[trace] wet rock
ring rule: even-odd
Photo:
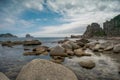
[[[51,49],[50,54],[50,56],[67,56],[66,52],[65,54],[65,49],[59,45]]]
[[[0,80],[10,80],[6,77],[8,76],[5,76],[1,71],[0,74]]]
[[[95,67],[95,63],[91,60],[88,60],[84,61],[79,62],[79,65],[82,67],[87,69],[91,69]]]
[[[22,45],[26,46],[39,45],[43,44],[38,40],[32,40],[30,41],[24,41],[24,44]]]
[[[33,51],[38,51],[42,53],[43,52],[47,51],[48,49],[48,47],[44,46],[41,46],[34,48]]]
[[[46,60],[38,59],[36,59],[32,61],[23,67],[18,76],[16,80],[78,80],[76,76],[72,71],[65,67],[59,64],[54,63],[50,61]]]
[[[13,45],[11,41],[4,41],[6,42],[2,42],[1,45],[3,46],[12,47]]]
[[[77,49],[75,50],[74,51],[75,55],[79,57],[84,55],[86,53],[81,49]]]
[[[114,46],[113,51],[113,52],[118,53],[120,53],[120,44],[118,44]]]

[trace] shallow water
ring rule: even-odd
[[[118,73],[118,66],[120,63],[117,63],[115,59],[108,56],[104,55],[100,53],[96,54],[97,53],[93,54],[94,53],[89,50],[86,50],[86,53],[89,53],[93,55],[91,57],[87,56],[89,57],[72,57],[72,59],[66,58],[64,63],[62,64],[73,70],[79,79],[80,80],[120,80],[120,76]],[[38,56],[23,56],[24,48],[28,48],[32,50],[32,49],[37,46],[31,46],[25,47],[21,45],[17,46],[12,47],[14,48],[6,47],[2,47],[0,44],[0,72],[2,72],[6,74],[11,80],[15,80],[15,79],[19,72],[22,67],[30,61],[37,58],[46,59],[50,60],[50,56],[49,55],[47,56],[42,55]],[[43,45],[47,46],[52,47],[58,44],[56,42],[59,40],[63,40],[63,38],[36,38],[41,41],[42,41]],[[83,68],[78,64],[81,60],[86,60],[88,59],[93,60],[96,64],[95,68],[94,68],[90,70]],[[20,38],[16,39],[0,39],[1,41],[10,40],[14,40],[12,41],[17,40],[26,40],[23,38],[18,39]]]
[[[79,79],[80,80],[120,80],[120,76],[118,72],[118,67],[119,63],[118,63],[112,58],[108,56],[101,54],[99,56],[95,55],[89,50],[87,50],[87,53],[93,54],[92,55],[91,57],[87,56],[81,57],[73,57],[72,59],[66,58],[65,63],[66,63],[65,66],[69,67],[71,69],[75,72]],[[79,64],[80,61],[84,61],[87,60],[92,60],[94,61],[96,65],[95,68],[91,69],[86,69],[81,67]]]

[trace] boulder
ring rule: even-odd
[[[113,51],[113,52],[118,53],[120,53],[120,44],[118,44],[114,46]]]
[[[78,44],[72,41],[67,42],[71,45],[73,50],[76,49],[78,49],[80,47],[77,45]]]
[[[74,54],[74,52],[72,50],[68,49],[67,48],[66,52],[68,56],[73,56]]]
[[[29,63],[23,67],[18,76],[16,80],[78,80],[75,74],[69,69],[60,64],[57,64],[47,60],[40,59],[36,59],[34,60],[33,60]]]
[[[100,44],[96,44],[92,49],[94,51],[99,51],[99,50],[101,46]]]
[[[10,80],[6,77],[8,76],[5,76],[1,71],[0,74],[0,80]]]
[[[75,55],[79,57],[84,55],[86,53],[81,49],[77,49],[75,50],[74,51]]]
[[[67,56],[66,52],[65,54],[65,49],[59,45],[57,46],[56,46],[53,48],[52,48],[50,52],[50,56]]]
[[[79,64],[80,66],[87,69],[91,69],[95,67],[95,62],[94,62],[91,60],[83,60],[85,61],[80,61]]]
[[[68,41],[62,44],[63,49],[64,48],[67,49],[71,49],[72,51],[72,47],[68,42]]]
[[[108,51],[112,50],[114,46],[112,45],[109,46],[104,49],[104,51]]]
[[[26,46],[39,45],[41,45],[41,42],[38,40],[33,40],[29,41],[24,41],[23,45]]]

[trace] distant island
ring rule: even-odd
[[[25,34],[27,35],[24,37],[28,38],[32,38],[34,37],[29,34]]]
[[[103,24],[103,28],[101,27],[100,26],[98,23],[93,23],[90,25],[88,25],[86,30],[83,35],[84,38],[88,38],[97,37],[120,37],[120,14],[114,17],[114,18],[109,21],[104,22]]]
[[[12,38],[17,38],[17,36],[10,33],[5,33],[7,34],[0,34],[0,37],[4,37],[5,38],[9,37]]]

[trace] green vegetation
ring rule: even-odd
[[[95,32],[94,35],[97,36],[102,36],[100,37],[105,36],[105,32],[101,31],[97,31],[99,32]]]

